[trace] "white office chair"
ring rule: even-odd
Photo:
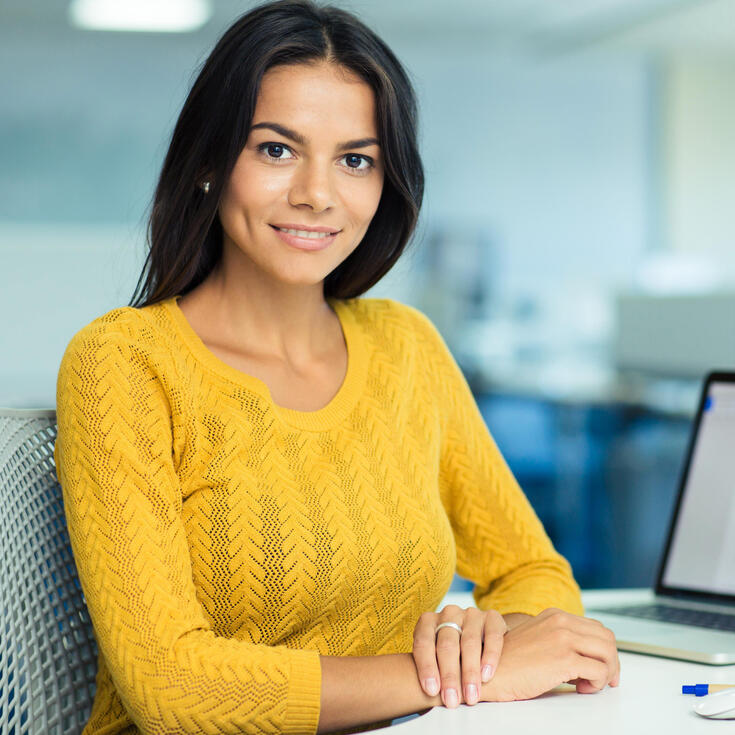
[[[56,476],[53,452],[56,435],[56,418],[53,410],[0,409],[0,734],[5,735],[78,735],[88,719],[94,695],[97,664],[97,646],[79,582],[67,532],[60,486]]]

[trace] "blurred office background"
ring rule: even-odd
[[[427,176],[426,201],[415,245],[374,293],[415,304],[433,318],[463,367],[491,430],[557,546],[569,558],[583,587],[651,585],[675,495],[699,380],[708,368],[735,366],[735,0],[335,0],[335,4],[356,11],[389,42],[414,78],[422,107],[421,136]],[[143,258],[145,215],[170,134],[196,69],[226,26],[255,3],[230,0],[133,1],[5,0],[0,5],[0,406],[54,406],[55,374],[66,344],[76,331],[101,313],[129,302]],[[100,22],[105,5],[126,10],[136,31],[89,29],[79,24]],[[146,11],[174,6],[176,30],[143,30],[136,8]]]

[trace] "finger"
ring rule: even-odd
[[[481,663],[481,677],[483,684],[491,679],[495,672],[500,658],[504,641],[504,637],[508,627],[502,616],[495,609],[487,612],[484,625],[484,639]]]
[[[574,646],[572,656],[576,666],[573,679],[586,679],[592,687],[591,691],[599,691],[611,680],[609,663],[604,659],[604,653],[596,644],[590,645],[589,638],[580,646]],[[577,691],[582,691],[578,686]]]
[[[614,649],[613,670],[612,675],[608,683],[612,687],[619,686],[620,680],[620,660],[617,648],[617,642],[613,632],[606,629],[610,644]]]
[[[579,618],[581,629],[585,630],[588,634],[604,638],[610,640],[614,643],[615,641],[614,633],[599,621],[593,618],[584,617]]]
[[[615,636],[613,632],[595,620],[586,619],[586,621],[595,625],[586,627],[589,633],[586,637],[586,645],[590,653],[583,652],[605,662],[608,666],[608,677],[607,682],[612,686],[617,686],[619,682],[620,664]]]
[[[607,681],[607,668],[605,664],[596,659],[576,654],[573,660],[573,668],[574,674],[567,680],[575,681],[577,692],[582,693],[593,693],[603,689]]]
[[[580,693],[593,693],[598,691],[592,683],[584,679],[578,679],[570,683],[577,684],[577,691]],[[619,673],[614,680],[609,682],[609,686],[614,687],[619,686]]]
[[[587,660],[593,661],[602,666],[602,674],[595,677],[586,676],[580,673],[576,677],[588,679],[597,691],[601,689],[613,679],[617,669],[617,652],[606,642],[601,639],[590,636],[573,636],[572,650]]]
[[[460,679],[460,634],[453,628],[445,627],[438,632],[436,638],[436,656],[438,661],[442,700],[446,707],[453,708],[459,705]]]
[[[619,656],[616,649],[616,656],[617,668],[616,673],[612,680],[611,680],[609,685],[612,687],[617,687],[620,683],[620,674],[621,666]]]
[[[559,633],[564,634],[571,633],[577,652],[584,655],[588,655],[606,663],[608,667],[608,677],[606,683],[618,685],[620,664],[616,646],[615,637],[611,630],[602,625],[599,621],[574,615],[552,608],[542,612],[538,617],[545,618],[546,624],[555,627]],[[579,648],[580,643],[584,643],[586,647]]]
[[[413,643],[413,656],[417,670],[417,674],[423,690],[430,696],[436,696],[440,690],[440,679],[435,644],[435,629],[439,619],[439,615],[431,612],[425,612],[420,617],[414,630]]]
[[[581,694],[593,694],[599,692],[602,687],[597,686],[596,684],[588,680],[580,678],[576,680],[576,691]]]
[[[611,646],[615,648],[614,659],[614,670],[608,685],[615,687],[619,685],[620,679],[620,661],[617,649],[617,642],[614,633],[603,625],[599,621],[592,619],[586,619],[598,626],[596,634],[608,641]]]
[[[465,612],[462,635],[460,640],[461,656],[461,683],[465,704],[475,705],[479,700],[481,659],[483,647],[484,624],[487,613],[476,608],[468,608]]]
[[[446,606],[437,614],[440,619],[440,622],[456,622],[463,619],[465,609],[455,604],[451,604]]]
[[[595,693],[598,691],[588,680],[584,679],[576,679],[569,682],[568,683],[572,684],[576,687],[576,691],[581,694],[586,694]]]

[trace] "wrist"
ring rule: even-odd
[[[481,684],[480,693],[481,691],[480,701],[489,702],[498,702],[511,701],[516,698],[509,693],[508,682],[503,683],[503,674],[499,678],[497,674],[488,682]]]
[[[410,652],[396,655],[406,658],[406,661],[410,661],[416,676],[416,680],[420,694],[423,699],[421,706],[426,708],[443,705],[441,694],[441,680],[438,680],[439,692],[435,695],[429,695],[424,690],[418,674],[414,657]],[[460,703],[463,703],[461,690],[458,694],[460,699]]]

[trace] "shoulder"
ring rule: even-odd
[[[112,310],[96,318],[78,331],[72,338],[67,347],[66,352],[83,352],[88,350],[136,340],[141,336],[141,332],[145,322],[140,310],[132,307],[121,307]]]
[[[422,335],[426,333],[437,333],[436,328],[428,317],[415,307],[387,298],[354,298],[343,302],[352,312],[357,320],[363,325],[377,329],[388,327],[394,329],[401,329]]]
[[[154,406],[159,415],[170,415],[169,391],[172,386],[178,385],[177,374],[169,345],[158,321],[165,325],[159,304],[142,308],[124,307],[114,309],[98,317],[78,331],[68,343],[59,367],[56,388],[57,417],[60,427],[80,412],[86,416],[103,409],[109,420],[129,412],[148,416]]]
[[[355,298],[344,302],[365,330],[392,340],[408,341],[425,350],[437,350],[444,352],[448,349],[438,330],[429,317],[415,307],[388,298]]]
[[[134,353],[142,354],[155,352],[156,345],[162,344],[160,330],[156,322],[156,312],[163,308],[159,305],[141,308],[127,307],[116,308],[96,318],[77,332],[67,345],[61,364],[62,369],[71,362],[98,362],[107,358],[119,358],[129,362]]]

